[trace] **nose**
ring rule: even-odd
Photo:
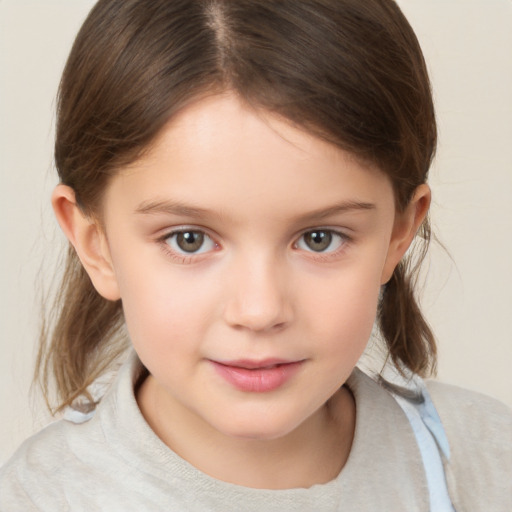
[[[275,258],[253,258],[245,259],[233,268],[230,277],[228,287],[228,296],[224,313],[225,320],[230,326],[255,332],[267,332],[281,329],[288,325],[292,319],[293,313],[290,288],[286,270]]]

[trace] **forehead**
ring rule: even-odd
[[[230,94],[223,94],[202,99],[183,110],[168,123],[145,156],[123,171],[114,179],[109,196],[117,191],[127,200],[134,202],[174,199],[189,203],[206,202],[208,207],[227,209],[231,207],[243,210],[248,208],[251,201],[258,201],[275,212],[284,207],[289,208],[289,199],[294,198],[296,209],[313,209],[322,207],[326,203],[338,203],[342,201],[377,202],[393,193],[387,177],[375,167],[364,164],[351,154],[265,111],[252,109]]]
[[[202,150],[196,156],[203,154],[215,154],[221,145],[231,149],[226,158],[233,156],[237,150],[244,151],[247,159],[261,157],[260,149],[264,148],[274,158],[282,159],[302,153],[301,158],[305,160],[354,160],[362,167],[369,169],[378,169],[374,164],[364,162],[353,154],[340,150],[337,146],[328,142],[298,126],[294,126],[289,120],[263,109],[250,106],[235,93],[226,92],[203,97],[182,109],[174,115],[157,137],[145,159],[157,158],[161,157],[163,148],[175,153],[193,148]],[[252,135],[251,144],[247,143],[247,135]]]

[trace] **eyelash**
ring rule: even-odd
[[[213,251],[218,250],[221,246],[204,229],[192,227],[183,227],[167,232],[157,240],[167,255],[179,263],[184,264],[193,262]],[[312,228],[303,231],[292,245],[293,249],[303,251],[307,253],[312,257],[320,261],[324,261],[337,256],[346,249],[352,238],[346,234],[331,228]],[[212,248],[198,252],[182,252],[178,249],[171,247],[169,240],[177,237],[181,234],[186,234],[189,233],[199,234],[209,240],[212,245]],[[314,233],[326,233],[332,237],[337,237],[339,246],[332,250],[328,251],[319,251],[309,248],[300,247],[301,240],[307,235]],[[202,243],[199,249],[202,249],[203,245]]]
[[[347,246],[353,239],[344,233],[331,228],[324,228],[320,227],[318,228],[314,228],[304,231],[293,245],[294,248],[305,251],[313,257],[318,260],[324,261],[337,256],[347,248]],[[338,238],[337,247],[328,251],[323,250],[321,251],[315,251],[314,249],[301,247],[299,245],[307,234],[328,234],[330,238],[329,245],[333,244],[333,238]]]
[[[191,227],[183,227],[168,232],[157,240],[166,254],[179,263],[186,264],[197,260],[202,256],[207,254],[213,250],[217,250],[220,246],[204,229]],[[208,239],[213,246],[211,249],[204,251],[187,253],[186,251],[182,252],[178,249],[171,247],[169,240],[177,237],[181,234],[188,234],[192,233],[201,235]]]

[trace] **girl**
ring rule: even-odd
[[[52,388],[57,391],[55,411],[65,411],[64,417],[25,443],[0,473],[0,511],[182,510],[427,511],[511,510],[512,502],[512,414],[502,405],[473,393],[421,380],[435,369],[436,344],[414,298],[414,273],[428,245],[430,190],[425,183],[437,140],[429,81],[421,51],[410,27],[393,0],[175,0],[99,0],[84,23],[68,59],[60,87],[55,155],[60,181],[51,199],[57,218],[71,245],[59,295],[42,337],[37,374],[49,401]],[[402,386],[371,379],[356,368],[376,321]],[[418,233],[417,258],[408,249]],[[114,383],[105,384],[120,364]]]

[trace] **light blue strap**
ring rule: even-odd
[[[424,401],[417,405],[421,418],[435,439],[446,460],[450,460],[450,449],[448,440],[443,425],[426,386],[421,378],[417,378],[415,381],[417,388],[421,391]]]
[[[98,378],[87,388],[88,396],[81,395],[75,399],[71,405],[67,407],[64,411],[63,419],[78,424],[84,423],[92,419],[95,414],[96,407],[110,386],[118,370],[113,370]]]
[[[84,423],[90,420],[95,414],[95,410],[87,412],[82,412],[78,410],[74,409],[70,407],[67,407],[64,412],[63,419],[72,423],[79,424]]]
[[[395,393],[391,393],[406,415],[410,423],[417,441],[425,470],[429,493],[431,512],[455,512],[448,492],[441,453],[449,460],[450,452],[448,440],[439,416],[426,387],[420,378],[414,380],[415,389],[420,391],[424,400],[420,403],[413,402]]]

